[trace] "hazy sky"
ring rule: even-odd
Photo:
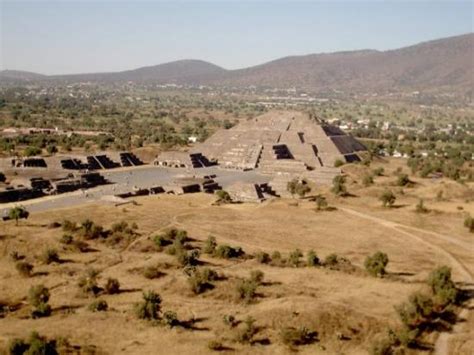
[[[214,1],[90,1],[42,1],[0,0],[1,22],[0,38],[1,42],[0,69],[17,69],[49,74],[112,71],[131,69],[185,58],[202,59],[230,69],[250,66],[289,55],[359,49],[393,49],[422,41],[466,33],[473,31],[473,1],[384,1],[380,0],[366,1],[232,1],[228,0]]]

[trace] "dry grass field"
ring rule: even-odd
[[[6,348],[11,338],[26,337],[33,329],[50,338],[66,337],[81,353],[174,354],[208,354],[211,341],[221,342],[223,352],[282,354],[298,351],[303,354],[367,354],[374,340],[399,323],[394,307],[415,291],[427,289],[425,281],[430,271],[441,265],[451,266],[455,281],[465,281],[474,270],[473,237],[462,224],[467,213],[474,214],[472,186],[445,181],[416,180],[412,187],[393,187],[393,171],[398,162],[376,163],[385,167],[385,176],[375,178],[376,184],[364,188],[360,182],[364,167],[345,166],[351,197],[334,197],[327,188],[312,190],[325,195],[334,211],[317,211],[315,203],[310,200],[279,199],[258,204],[214,205],[215,196],[202,194],[153,196],[136,198],[137,203],[116,207],[104,204],[91,204],[78,207],[34,214],[26,221],[1,223],[0,228],[0,305],[11,308],[0,321],[0,348]],[[195,296],[191,290],[185,274],[176,257],[156,248],[153,237],[172,227],[188,231],[189,247],[202,248],[208,236],[215,236],[217,243],[242,247],[247,257],[224,259],[201,253],[199,267],[210,267],[220,275],[213,288]],[[127,240],[114,244],[105,239],[86,240],[90,250],[81,252],[59,241],[66,232],[51,223],[67,220],[79,223],[88,218],[108,229],[116,222],[136,223],[138,227]],[[155,290],[162,298],[162,310],[176,312],[180,324],[174,327],[152,324],[135,316],[134,305],[142,300],[142,291]],[[117,294],[100,294],[97,298],[105,300],[110,308],[105,312],[90,312],[87,306],[96,299],[81,293],[77,281],[91,268],[100,271],[97,282],[102,288],[109,277],[119,279],[121,291]],[[51,292],[52,316],[36,319],[30,317],[31,306],[27,298],[29,287],[43,283]],[[253,256],[262,250],[270,254],[278,250],[284,258],[297,248],[303,252],[300,267],[283,267],[259,263]],[[465,324],[449,340],[452,354],[468,354],[473,345],[472,329],[473,319],[471,311]],[[255,297],[249,304],[237,299],[236,286],[254,270],[262,270],[265,279],[257,288]],[[302,327],[315,332],[312,343],[291,349],[284,342],[281,334],[284,327]],[[378,250],[388,253],[389,261],[385,278],[372,277],[364,269],[364,259]],[[321,260],[333,253],[346,259],[335,268],[305,266],[306,254],[312,248]],[[254,318],[257,331],[250,345],[236,340],[248,316]],[[31,277],[20,277],[11,256],[14,251],[35,266]],[[378,196],[386,187],[395,190],[397,199],[394,208],[382,208]],[[48,248],[56,248],[61,261],[48,264],[41,263],[41,254]],[[147,267],[156,267],[160,273],[156,278],[148,279],[143,275]],[[429,213],[415,213],[415,206],[422,196]],[[223,322],[224,315],[234,315],[238,324],[232,326]],[[434,344],[437,334],[433,332],[423,336],[427,344]],[[439,198],[438,190],[443,190],[443,199]]]

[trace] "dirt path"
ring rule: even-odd
[[[448,236],[414,227],[408,226],[373,216],[368,214],[343,207],[338,207],[338,209],[349,214],[372,221],[386,227],[394,230],[404,235],[412,238],[436,250],[448,258],[451,264],[463,277],[463,282],[472,285],[474,278],[472,273],[460,260],[455,257],[447,250],[439,245],[407,231],[405,230],[411,230],[430,235],[440,240],[468,249],[472,249],[473,246]],[[450,355],[449,346],[450,339],[456,334],[463,332],[463,323],[457,322],[450,333],[445,332],[440,334],[437,339],[434,346],[434,355]],[[458,316],[462,319],[467,317],[470,309],[467,307],[462,309]],[[472,306],[472,300],[468,306]]]

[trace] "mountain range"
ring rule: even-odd
[[[163,64],[118,72],[65,75],[54,75],[50,76],[27,72],[7,70],[0,72],[0,83],[14,84],[43,82],[54,83],[92,82],[103,83],[115,83],[128,82],[143,83],[223,86],[232,87],[246,87],[250,86],[274,88],[289,88],[294,87],[310,91],[340,90],[350,92],[382,92],[416,90],[463,93],[472,96],[474,88],[474,33],[425,42],[411,46],[388,51],[365,50],[283,57],[267,63],[243,69],[229,70],[201,60],[181,60]]]

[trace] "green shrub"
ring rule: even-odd
[[[257,252],[255,256],[256,256],[257,261],[262,264],[267,264],[272,261],[271,260],[270,256],[268,253],[261,251],[259,252]]]
[[[282,266],[285,264],[285,260],[282,257],[280,252],[278,251],[274,251],[271,256],[271,264],[275,266]]]
[[[216,340],[210,340],[207,345],[208,349],[212,351],[223,351],[225,348],[223,344],[220,341]]]
[[[419,328],[427,322],[429,321],[431,316],[433,312],[433,304],[432,299],[428,296],[424,294],[418,292],[410,295],[409,300],[396,307],[396,311],[397,311],[401,321],[409,329],[415,329]]]
[[[29,303],[33,306],[32,315],[33,318],[48,317],[51,313],[51,308],[48,303],[50,297],[50,293],[48,289],[43,285],[32,286],[29,290],[28,295],[28,299]]]
[[[456,288],[451,276],[451,269],[447,266],[441,266],[431,272],[428,278],[428,283],[435,297],[436,304],[443,306],[456,302],[458,295],[458,291]]]
[[[198,264],[199,260],[198,261],[199,255],[199,251],[197,250],[193,250],[189,252],[185,250],[179,250],[176,255],[178,262],[182,267],[191,266],[195,266]]]
[[[386,338],[375,341],[370,350],[370,354],[373,355],[392,355],[394,354],[393,349],[393,344],[391,340],[387,338]]]
[[[68,234],[65,234],[61,237],[60,242],[62,244],[69,245],[73,243],[74,239],[72,235]]]
[[[344,165],[344,162],[340,159],[336,159],[334,163],[334,167],[340,167]]]
[[[316,206],[318,207],[316,207],[318,211],[325,210],[328,208],[328,204],[327,199],[323,196],[319,195],[315,198]]]
[[[300,262],[300,258],[304,255],[303,254],[300,249],[296,249],[290,253],[288,260],[289,264],[294,267],[298,267]]]
[[[387,254],[386,254],[379,251],[377,252],[371,256],[367,256],[365,260],[364,265],[369,274],[373,276],[382,276],[386,274],[385,268],[389,262]]]
[[[135,313],[139,319],[151,320],[155,320],[159,319],[159,315],[161,310],[161,305],[162,299],[158,294],[153,291],[148,291],[143,293],[143,301],[135,305]]]
[[[343,196],[347,195],[347,189],[345,183],[346,182],[345,177],[341,175],[338,175],[334,177],[333,181],[333,185],[331,190],[335,195],[339,196]]]
[[[250,280],[254,282],[258,285],[262,284],[262,283],[264,279],[264,273],[260,270],[252,270],[250,273]]]
[[[153,266],[148,266],[143,269],[143,276],[148,279],[153,279],[161,277],[163,275],[157,267]]]
[[[363,185],[366,187],[367,187],[373,184],[374,182],[373,176],[371,175],[365,175],[362,180]]]
[[[384,172],[384,168],[382,167],[380,167],[373,170],[373,175],[376,176],[383,176]]]
[[[232,199],[230,195],[227,191],[221,190],[217,190],[215,193],[218,198],[217,202],[222,203],[231,203],[232,201]]]
[[[304,345],[312,343],[315,339],[315,333],[311,331],[305,327],[296,328],[290,327],[286,327],[281,330],[280,334],[280,338],[284,344],[291,347],[295,346]]]
[[[98,270],[92,269],[88,269],[85,273],[79,280],[78,282],[78,286],[81,290],[83,294],[96,296],[101,290],[98,286],[97,282],[97,278],[99,274]]]
[[[104,300],[94,300],[88,307],[88,309],[93,312],[98,312],[107,311],[108,309],[108,305],[106,301]]]
[[[68,232],[75,232],[77,228],[76,222],[73,222],[69,220],[64,220],[62,223],[62,227],[63,231]]]
[[[258,329],[255,325],[255,319],[249,316],[244,321],[243,327],[237,331],[237,341],[241,343],[244,343],[251,344],[255,335],[257,334],[258,330]]]
[[[419,199],[419,202],[417,203],[415,211],[418,213],[427,213],[429,212],[428,208],[425,207],[423,199]]]
[[[306,181],[302,180],[294,179],[287,183],[287,190],[293,195],[297,194],[299,197],[303,197],[312,190],[310,188],[307,184]]]
[[[237,294],[238,299],[242,300],[246,303],[251,303],[255,297],[256,296],[256,292],[258,285],[257,283],[249,279],[245,279],[239,281],[236,288]]]
[[[227,259],[234,258],[238,258],[244,255],[244,254],[243,250],[239,247],[232,247],[228,245],[219,245],[216,249],[214,255],[215,256],[219,258]]]
[[[223,318],[223,322],[230,327],[235,327],[238,323],[234,315],[224,315]]]
[[[58,354],[57,348],[55,340],[48,340],[44,337],[40,336],[37,332],[32,332],[30,335],[28,340],[26,341],[22,339],[14,339],[10,342],[9,347],[9,354],[14,355],[43,355],[53,355]]]
[[[168,311],[164,312],[162,319],[163,324],[169,327],[173,327],[179,325],[179,321],[176,312],[171,311]]]
[[[217,280],[218,276],[216,272],[210,268],[206,268],[200,269],[197,268],[192,270],[188,278],[188,282],[193,293],[198,294],[202,293],[208,289],[212,288],[213,286],[211,282]]]
[[[315,266],[319,265],[320,261],[317,255],[316,254],[313,250],[309,250],[307,254],[307,265],[310,266]]]
[[[468,232],[474,233],[474,218],[470,216],[468,216],[464,221],[464,226],[470,231]]]
[[[411,182],[407,174],[402,174],[398,176],[396,184],[398,185],[396,186],[406,186]]]
[[[383,207],[392,207],[396,200],[396,197],[393,192],[389,190],[385,190],[379,198],[382,203]]]
[[[324,261],[324,265],[329,267],[334,266],[338,264],[338,258],[337,254],[334,253],[327,255]]]
[[[18,261],[17,263],[16,261],[15,267],[21,276],[26,277],[30,277],[32,274],[33,269],[33,265],[27,262],[23,261]]]
[[[50,264],[54,262],[59,262],[60,260],[59,255],[56,249],[51,248],[47,248],[40,256],[40,260],[45,264]]]
[[[108,278],[104,288],[105,293],[110,294],[116,294],[120,292],[120,284],[118,280],[113,278]]]
[[[209,236],[206,241],[203,248],[203,252],[206,254],[211,254],[211,255],[215,252],[217,245],[216,238],[212,236]]]

